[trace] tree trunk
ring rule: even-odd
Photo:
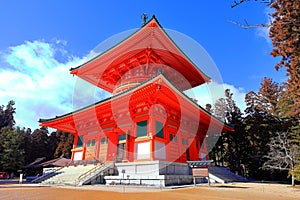
[[[292,173],[292,186],[295,186],[295,180],[294,167],[294,162],[292,162],[292,166],[291,166],[292,168],[291,173],[292,171],[291,175]]]

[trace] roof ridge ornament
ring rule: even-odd
[[[141,15],[142,21],[142,26],[144,26],[146,24],[147,20],[148,17],[146,13],[144,13]]]

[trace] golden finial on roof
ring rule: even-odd
[[[143,27],[146,23],[148,17],[146,13],[144,13],[141,15],[142,21],[142,25]]]

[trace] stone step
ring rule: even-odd
[[[85,166],[73,166],[65,167],[57,171],[57,175],[43,181],[42,180],[42,184],[50,184],[61,185],[59,184],[68,185],[72,185],[76,184],[77,179],[81,174],[85,173],[95,167],[95,165],[87,165]]]

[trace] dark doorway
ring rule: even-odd
[[[189,149],[187,147],[186,152],[186,160],[189,161],[190,159]]]

